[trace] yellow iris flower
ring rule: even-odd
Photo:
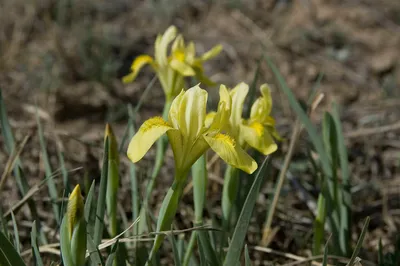
[[[154,117],[144,122],[130,142],[127,153],[131,161],[136,162],[140,160],[150,148],[156,140],[166,133],[169,139],[174,155],[176,171],[178,178],[184,178],[191,167],[198,158],[210,148],[214,150],[221,158],[229,164],[246,172],[251,173],[255,171],[257,167],[257,163],[237,144],[234,138],[226,134],[222,133],[229,121],[231,109],[231,98],[225,87],[220,87],[220,100],[217,112],[215,112],[212,120],[206,120],[206,108],[208,93],[197,85],[185,91],[182,91],[173,101],[169,112],[168,121],[166,121],[160,117]]]
[[[154,58],[148,55],[140,55],[134,60],[131,66],[131,73],[123,78],[123,82],[126,83],[132,82],[136,77],[141,69],[148,64],[153,68],[157,75],[168,99],[173,99],[180,91],[183,86],[183,78],[189,76],[194,76],[201,82],[208,84],[213,84],[204,74],[203,67],[203,63],[219,54],[222,49],[222,45],[217,45],[210,50],[199,57],[196,57],[196,51],[194,43],[190,42],[186,47],[182,35],[177,35],[177,30],[175,26],[170,26],[163,35],[158,35],[155,44],[155,54]],[[173,42],[170,53],[168,56],[168,47]]]
[[[249,90],[249,86],[242,82],[229,91],[232,101],[232,111],[230,115],[229,122],[227,130],[233,137],[239,141],[240,146],[244,147],[247,145],[257,150],[265,155],[271,154],[277,150],[277,146],[271,134],[278,136],[275,130],[275,121],[270,115],[272,107],[272,100],[269,88],[265,83],[260,88],[262,96],[257,99],[253,104],[251,108],[250,119],[242,119],[242,113],[245,99]],[[209,116],[215,116],[215,113],[210,113]]]

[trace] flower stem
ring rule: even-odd
[[[236,199],[238,191],[239,185],[239,170],[228,165],[225,172],[223,189],[222,198],[222,204],[223,224],[223,228],[229,232],[231,225],[231,220],[233,209],[234,203]]]
[[[148,265],[152,261],[155,255],[159,249],[166,235],[159,232],[169,231],[178,208],[179,203],[186,181],[187,172],[177,172],[173,183],[166,195],[161,206],[157,222],[157,234],[151,251],[148,260]]]
[[[195,219],[194,224],[202,224],[203,220],[203,212],[206,195],[207,183],[207,175],[206,160],[206,156],[204,153],[195,163],[192,167],[193,190],[194,198]]]

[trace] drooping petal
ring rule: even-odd
[[[169,130],[173,130],[173,127],[167,122],[160,117],[154,117],[145,121],[139,129],[137,133],[134,135],[129,144],[127,152],[128,157],[132,162],[136,162],[140,160],[150,148],[154,143],[157,139]]]
[[[225,134],[218,133],[217,135],[211,136],[204,135],[204,138],[213,150],[226,162],[236,168],[238,168],[250,174],[254,172],[257,168],[257,164],[240,146],[236,144],[235,140],[231,137]]]
[[[232,89],[230,93],[232,98],[232,113],[231,111],[230,121],[233,128],[234,132],[233,132],[236,137],[239,133],[240,125],[242,122],[242,114],[244,102],[249,90],[249,86],[241,81],[234,89]]]
[[[147,55],[141,55],[136,58],[135,59],[132,64],[131,67],[132,72],[129,74],[123,77],[122,81],[124,82],[122,83],[129,83],[133,81],[136,77],[142,67],[143,67],[147,64],[153,64],[153,59],[151,56]]]
[[[168,45],[173,41],[176,36],[177,32],[177,30],[175,26],[170,26],[161,37],[158,37],[156,41],[155,52],[155,56],[157,63],[161,66],[166,66],[168,62],[167,59],[167,55]]]
[[[170,62],[170,66],[179,73],[184,76],[193,76],[196,74],[192,67],[188,64],[176,58],[173,58]]]
[[[218,55],[221,51],[222,51],[223,47],[222,45],[217,45],[205,53],[200,57],[201,61],[206,61],[211,59]]]
[[[270,134],[262,124],[257,122],[254,122],[249,125],[242,125],[241,128],[241,133],[240,131],[241,136],[245,141],[247,143],[252,147],[265,155],[271,154],[277,150],[277,145]]]

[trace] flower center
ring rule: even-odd
[[[236,143],[236,141],[230,136],[225,134],[217,133],[214,138],[222,141],[229,144],[230,146],[235,147]]]
[[[169,127],[170,125],[161,117],[157,116],[144,122],[142,126],[143,132],[146,132],[151,129],[155,127],[167,126]]]

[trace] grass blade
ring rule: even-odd
[[[17,252],[19,253],[21,252],[20,250],[20,246],[19,233],[17,224],[13,211],[11,214],[13,226],[14,236],[14,245]]]
[[[43,261],[42,261],[38,246],[37,245],[37,234],[36,225],[36,221],[34,221],[32,225],[31,238],[32,253],[35,259],[35,265],[38,266],[43,266]]]
[[[111,266],[115,265],[114,263],[118,248],[119,242],[118,240],[112,245],[111,252],[108,257],[106,261],[105,266]]]
[[[252,266],[251,260],[249,254],[248,247],[249,246],[245,245],[245,266]]]
[[[42,127],[38,113],[36,111],[36,116],[38,128],[39,139],[42,153],[42,157],[45,170],[45,174],[47,182],[48,189],[52,204],[53,212],[58,225],[60,225],[60,221],[61,219],[59,207],[57,203],[58,195],[54,180],[53,178],[49,178],[52,176],[52,171],[47,151],[46,144],[44,136]]]
[[[177,266],[181,266],[181,263],[180,254],[179,254],[177,242],[173,233],[172,231],[171,234],[168,235],[168,237],[171,243],[172,247],[173,254],[174,260],[174,265]]]
[[[15,143],[13,134],[9,123],[5,104],[2,96],[2,92],[0,88],[0,123],[2,131],[1,131],[4,138],[5,150],[7,151],[8,155],[12,154],[15,148]],[[22,163],[19,157],[16,160],[14,168],[14,174],[17,185],[22,197],[25,197],[29,190],[29,186],[27,181],[23,173],[22,167]],[[35,203],[32,199],[28,199],[28,206],[31,212],[33,219],[39,221],[39,219]],[[44,234],[40,228],[40,222],[37,223],[37,228],[40,233],[40,239],[42,244],[46,244],[47,240]]]
[[[14,247],[6,236],[0,231],[0,261],[2,266],[24,266],[26,265],[19,254],[18,253],[14,248]]]
[[[110,141],[108,137],[106,137],[104,147],[103,163],[102,167],[100,183],[99,194],[97,200],[96,219],[95,223],[94,236],[94,241],[95,247],[99,245],[101,241],[103,233],[104,221],[104,217],[106,206],[106,195],[108,174],[109,142]]]
[[[213,246],[210,240],[209,234],[208,234],[207,230],[197,230],[198,241],[198,245],[200,249],[204,255],[204,260],[200,261],[203,263],[206,262],[206,265],[221,265],[221,264],[218,258],[216,250]]]
[[[84,212],[85,219],[87,222],[87,231],[89,235],[93,237],[94,235],[94,226],[96,219],[96,202],[94,198],[95,180],[93,180],[89,190],[87,194],[85,203]]]
[[[286,95],[289,101],[290,106],[297,115],[302,123],[303,123],[320,158],[323,170],[329,176],[331,176],[331,169],[329,157],[324,148],[323,143],[317,132],[316,127],[312,123],[304,109],[303,109],[291,90],[287,85],[284,79],[275,65],[269,57],[265,56],[266,61],[276,78],[281,88]]]
[[[370,217],[367,217],[365,221],[360,235],[355,248],[352,255],[350,260],[347,266],[353,266],[357,256],[360,250],[364,240],[366,233],[367,233],[370,220]]]
[[[139,215],[139,193],[138,182],[136,172],[136,167],[134,163],[130,163],[129,166],[129,170],[131,185],[132,210],[132,220],[136,220]],[[134,113],[131,105],[128,105],[129,120],[128,123],[129,137],[133,137],[135,133],[134,120]],[[135,226],[134,234],[135,232],[136,234],[137,229],[136,231],[137,226]]]
[[[116,138],[110,125],[108,124],[106,125],[105,136],[109,139],[108,146],[109,144],[108,151],[109,149],[108,158],[108,166],[106,200],[107,213],[109,220],[109,232],[111,237],[115,237],[118,233],[117,208],[117,199],[119,184],[119,156],[117,143]]]
[[[253,211],[256,201],[258,197],[261,186],[269,160],[269,157],[266,157],[264,161],[258,170],[252,186],[244,204],[234,231],[230,245],[224,262],[224,266],[236,265],[240,261],[240,257],[248,227]]]

